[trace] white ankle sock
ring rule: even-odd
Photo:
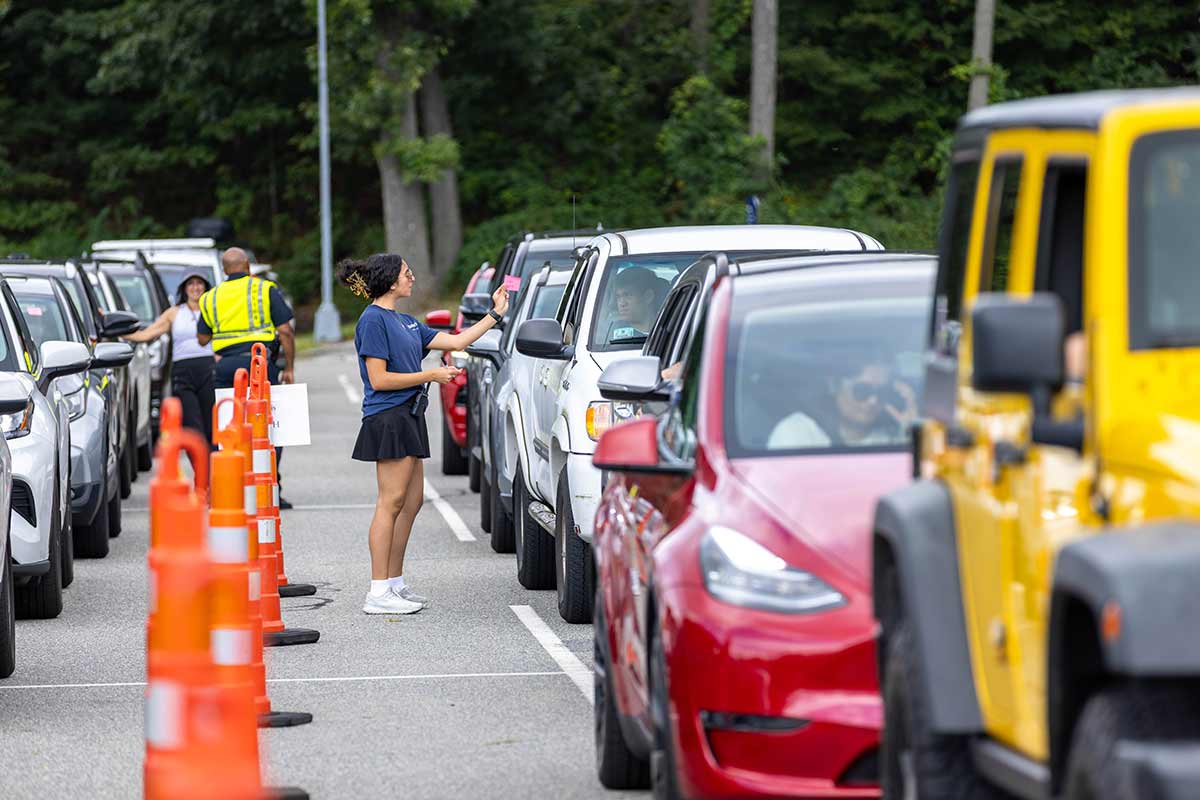
[[[405,581],[403,576],[398,576],[394,577],[388,577],[387,582],[389,588],[398,592],[405,587]]]
[[[381,597],[387,594],[389,590],[389,580],[371,580],[370,595],[373,597]]]

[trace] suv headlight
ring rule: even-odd
[[[0,415],[0,429],[6,439],[15,439],[28,435],[31,431],[34,404],[31,398],[24,411]]]
[[[88,388],[87,383],[81,383],[80,388],[69,394],[63,395],[63,399],[68,410],[68,417],[69,421],[73,421],[81,417],[86,413]]]
[[[450,359],[451,365],[459,369],[465,370],[467,367],[469,359],[469,354],[465,351],[452,351],[450,354]]]
[[[700,560],[706,588],[716,599],[738,606],[785,613],[809,613],[837,607],[847,602],[842,594],[811,573],[790,566],[780,557],[743,534],[725,527],[713,526],[706,534],[700,546]]]
[[[642,411],[641,404],[630,402],[614,402],[601,400],[589,403],[586,413],[586,430],[590,439],[597,441],[607,430],[621,423],[640,416]]]

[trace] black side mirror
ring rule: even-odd
[[[460,302],[459,311],[468,325],[478,321],[484,317],[492,307],[492,302],[490,294],[484,293],[470,293],[463,296]]]
[[[670,387],[662,380],[659,358],[652,356],[637,356],[613,362],[605,368],[598,381],[597,388],[603,398],[616,401],[669,401],[671,397]]]
[[[972,387],[979,391],[1020,393],[1031,395],[1034,415],[1031,434],[1034,442],[1082,449],[1083,421],[1057,421],[1050,416],[1050,399],[1063,384],[1065,329],[1063,311],[1058,297],[1050,293],[1036,293],[1026,298],[1019,298],[1008,295],[984,293],[979,296],[972,311]]]
[[[100,324],[100,332],[102,337],[113,338],[130,334],[136,332],[140,326],[140,321],[134,313],[126,311],[115,310],[103,313]]]
[[[562,328],[556,319],[532,319],[524,322],[517,331],[516,348],[520,353],[531,357],[558,360],[567,360],[574,356],[574,348],[564,344]]]

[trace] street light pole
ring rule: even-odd
[[[326,0],[317,0],[318,14],[318,82],[319,104],[319,150],[321,238],[321,274],[322,300],[317,310],[314,322],[314,340],[320,342],[335,342],[340,340],[340,317],[332,299],[332,252],[329,123],[327,63],[326,52]]]
[[[968,110],[972,110],[988,104],[989,74],[992,64],[993,34],[995,11],[995,0],[976,0],[972,53],[972,74],[969,87]]]

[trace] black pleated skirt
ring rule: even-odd
[[[428,434],[424,413],[413,415],[411,402],[363,418],[352,456],[356,460],[371,462],[409,457],[428,458],[430,454]]]

